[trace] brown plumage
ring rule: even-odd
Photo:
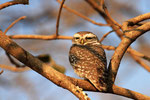
[[[106,77],[106,73],[107,67],[106,69],[107,64],[106,57],[104,50],[101,46],[98,39],[96,35],[90,32],[84,31],[80,32],[79,32],[74,35],[73,40],[72,39],[73,44],[70,49],[69,56],[69,60],[76,74],[79,75],[79,76],[89,80],[99,91],[104,91],[106,90],[106,86],[105,81],[106,83],[105,75]]]

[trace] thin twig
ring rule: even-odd
[[[3,33],[6,34],[8,30],[12,27],[18,22],[21,20],[26,18],[26,16],[23,16],[19,18],[10,24],[7,28]]]
[[[143,68],[149,72],[150,72],[150,66],[149,66],[146,64],[140,59],[136,56],[131,54],[130,54],[138,64],[140,64]]]
[[[101,42],[111,33],[115,31],[113,30],[110,31],[103,35],[103,36],[100,41]]]
[[[109,19],[116,25],[120,28],[121,28],[121,25],[112,18],[106,6],[105,5],[104,1],[103,3],[103,7],[104,11]]]
[[[20,67],[22,68],[18,67],[15,67],[2,64],[0,64],[0,68],[14,72],[22,72],[30,70],[32,70],[28,67]]]
[[[143,62],[140,58],[142,58],[145,60],[149,61],[149,57],[135,50],[130,47],[127,49],[127,51],[136,62],[141,65],[141,67],[143,67],[144,69],[147,70],[148,72],[150,72],[150,66],[149,66]],[[112,46],[102,45],[103,48],[107,50],[115,50],[117,48]],[[140,58],[137,57],[140,57]],[[145,59],[144,59],[145,58]]]
[[[128,47],[128,52],[133,55],[135,55],[142,58],[143,59],[150,62],[150,57],[146,55],[145,55],[142,53],[135,50],[130,47],[129,49]]]
[[[116,48],[116,47],[108,45],[102,45],[102,49],[103,48],[107,50],[115,50]]]
[[[142,53],[133,49],[132,49],[130,46],[127,50],[128,53],[135,56],[139,57],[145,60],[150,62],[150,57],[146,55],[145,55]],[[117,47],[106,45],[102,45],[103,48],[107,50],[115,50],[116,48]]]
[[[56,24],[56,33],[55,33],[57,38],[58,34],[59,35],[58,33],[59,29],[59,25],[61,13],[63,6],[63,5],[65,1],[66,0],[62,0],[62,2],[61,2],[58,14]]]
[[[61,39],[70,40],[73,38],[70,36],[64,36],[60,35],[56,37],[55,35],[9,35],[10,38],[15,39],[34,39],[47,40],[52,40]]]

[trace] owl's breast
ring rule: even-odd
[[[98,50],[96,50],[89,46],[85,45],[73,45],[70,50],[69,57],[70,62],[74,67],[79,68],[83,68],[85,69],[87,67],[94,66],[101,67],[99,66],[104,66],[106,61],[105,56],[105,54],[103,58],[103,55],[100,53],[103,51],[99,50],[102,48],[95,48]]]

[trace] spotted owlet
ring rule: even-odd
[[[88,80],[100,91],[106,91],[106,81],[105,77],[107,68],[106,67],[107,65],[106,56],[103,48],[102,48],[96,35],[91,32],[83,31],[79,32],[76,32],[78,33],[74,34],[72,42],[73,43],[70,49],[69,56],[69,60],[71,64],[72,65],[74,70],[77,75],[84,78]]]

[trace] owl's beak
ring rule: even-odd
[[[84,40],[82,38],[80,42],[83,46],[84,43]]]

